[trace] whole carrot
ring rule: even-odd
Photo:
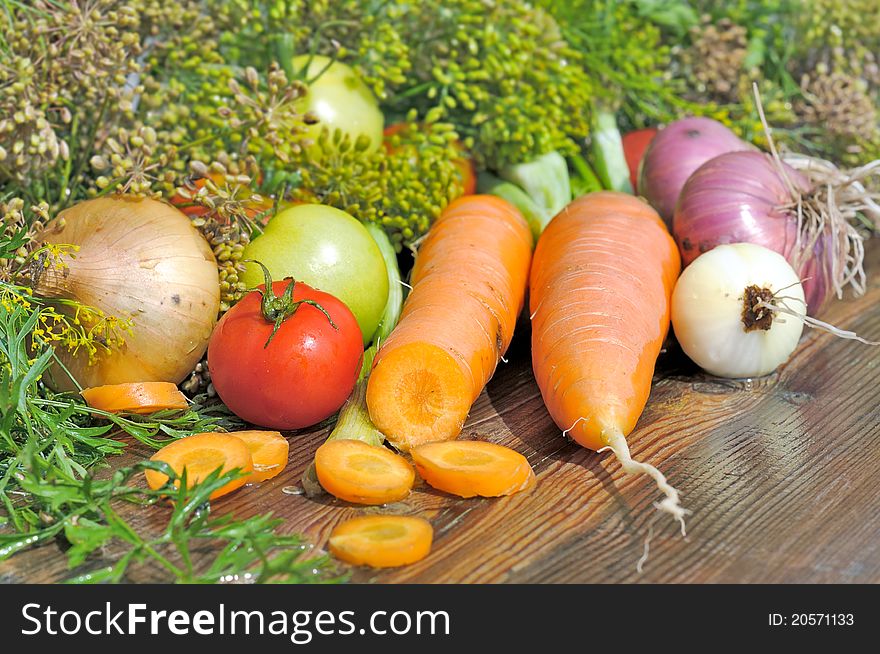
[[[684,532],[684,513],[677,492],[654,466],[632,460],[626,439],[645,407],[650,391],[655,364],[670,323],[670,297],[681,266],[676,244],[655,211],[634,196],[613,192],[597,192],[579,198],[554,217],[541,236],[534,255],[530,283],[533,369],[545,403],[556,424],[581,445],[593,450],[612,449],[626,472],[648,474],[667,496],[659,506],[680,521]]]
[[[371,420],[396,448],[407,450],[426,442],[456,439],[474,401],[487,383],[512,339],[515,323],[523,305],[532,248],[532,236],[526,221],[512,205],[496,196],[471,195],[452,202],[433,225],[419,249],[412,274],[411,288],[397,326],[379,350],[367,385],[366,398]]]

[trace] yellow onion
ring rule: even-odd
[[[204,354],[219,311],[220,293],[217,267],[212,250],[183,213],[170,205],[154,200],[115,196],[84,201],[64,210],[39,239],[49,244],[69,244],[79,248],[74,257],[65,257],[65,268],[46,268],[35,282],[35,292],[42,297],[67,299],[99,309],[109,316],[131,320],[132,332],[126,334],[122,345],[109,351],[99,350],[90,363],[88,352],[70,353],[58,348],[59,358],[82,387],[149,381],[181,382]],[[46,381],[59,390],[70,390],[74,387],[67,375],[54,368]]]

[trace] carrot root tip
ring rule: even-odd
[[[646,474],[654,480],[659,490],[667,496],[663,500],[655,504],[655,508],[670,514],[679,522],[682,536],[686,537],[685,515],[689,512],[680,505],[679,492],[669,484],[665,476],[654,466],[633,459],[623,433],[617,432],[606,436],[608,446],[619,460],[624,471],[633,474]]]
[[[686,527],[684,517],[691,512],[680,506],[677,492],[675,497],[668,497],[660,502],[654,504],[656,509],[669,513],[679,522],[682,537],[686,538]]]
[[[653,524],[648,528],[648,533],[644,542],[642,555],[637,562],[636,569],[639,574],[643,574],[643,567],[648,558],[650,549],[650,542],[653,536]]]

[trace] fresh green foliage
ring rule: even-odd
[[[577,198],[592,192],[602,190],[603,186],[596,173],[583,156],[575,155],[568,159],[571,170],[571,184],[573,197]]]
[[[327,154],[320,158],[302,161],[300,168],[303,183],[292,192],[295,198],[305,201],[317,201],[343,210],[364,222],[379,225],[387,232],[396,251],[411,244],[426,233],[430,225],[448,203],[461,193],[461,179],[455,160],[463,155],[455,145],[456,135],[450,124],[437,122],[419,125],[411,114],[400,130],[388,137],[386,146],[371,152],[366,151],[368,144],[365,140],[353,143],[338,131],[331,135],[325,130],[318,139]]]
[[[405,83],[398,86],[387,102],[389,109],[401,113],[415,109],[421,119],[429,123],[441,120],[451,123],[475,156],[480,167],[498,170],[508,165],[531,160],[550,151],[572,152],[576,147],[576,141],[587,135],[593,86],[576,63],[576,55],[563,38],[558,24],[548,12],[521,0],[452,0],[447,2],[413,6],[398,19],[399,29],[409,48],[411,70]]]
[[[207,0],[211,12],[224,27],[220,49],[231,61],[246,61],[255,66],[264,66],[275,60],[284,68],[295,55],[316,54],[328,56],[352,66],[381,101],[387,98],[390,89],[404,82],[411,67],[408,48],[397,22],[405,8],[404,3],[384,0]]]
[[[187,489],[185,474],[179,480],[166,463],[146,462],[118,470],[105,480],[89,476],[79,481],[57,474],[37,481],[25,475],[20,486],[43,507],[41,513],[42,526],[27,534],[0,534],[0,558],[6,558],[21,550],[61,535],[72,545],[66,552],[71,569],[90,568],[85,572],[76,572],[67,581],[74,583],[121,582],[135,565],[149,563],[162,572],[161,580],[181,583],[254,582],[304,583],[340,580],[326,555],[309,555],[310,548],[298,536],[277,534],[281,521],[264,514],[240,521],[227,516],[212,517],[208,500],[210,494],[240,474],[237,470],[221,474],[217,470],[193,488]],[[155,505],[165,496],[172,502],[164,527],[140,528],[128,517],[134,507]],[[146,490],[129,483],[146,468],[159,470],[180,483],[176,489],[171,480],[165,489]],[[205,543],[211,543],[212,558],[194,563],[191,551]],[[111,562],[107,561],[107,552],[112,552]],[[163,510],[156,505],[151,511]]]
[[[634,0],[633,5],[638,16],[648,20],[678,38],[682,37],[690,27],[697,22],[697,15],[693,7],[685,0]]]
[[[125,433],[151,447],[158,447],[173,438],[213,429],[214,420],[191,411],[180,413],[161,412],[147,418],[118,416],[89,408],[79,397],[55,394],[43,386],[39,380],[56,358],[52,347],[45,345],[35,352],[29,348],[28,339],[46,310],[37,305],[14,304],[0,311],[0,455],[0,499],[8,518],[18,530],[28,531],[39,524],[39,508],[31,495],[19,493],[24,483],[38,484],[44,477],[58,474],[69,480],[82,479],[89,469],[102,462],[108,456],[121,453],[126,445],[115,436]]]
[[[693,19],[689,10],[683,3],[672,0],[655,1],[579,0],[541,0],[541,4],[555,17],[565,38],[577,52],[577,61],[591,80],[594,93],[590,101],[611,109],[619,108],[625,128],[638,128],[661,122],[668,122],[683,113],[712,111],[712,107],[700,108],[682,99],[683,85],[672,76],[672,47],[663,34],[671,22],[676,25],[676,31],[688,27]],[[679,23],[675,20],[680,12],[686,13],[686,21]]]

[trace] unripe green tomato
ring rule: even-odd
[[[369,343],[378,325],[388,299],[388,281],[387,270],[380,250],[364,226],[349,214],[329,206],[317,204],[300,204],[281,211],[270,221],[262,234],[245,247],[241,258],[259,261],[267,267],[275,281],[289,277],[332,295],[346,304],[355,316],[362,333],[364,344]],[[262,270],[255,263],[248,263],[241,279],[250,289],[264,282]]]
[[[317,141],[323,129],[328,128],[330,139],[337,128],[351,139],[352,146],[362,134],[371,140],[367,152],[375,151],[383,142],[384,117],[374,95],[353,69],[341,62],[333,62],[328,56],[314,55],[309,63],[305,77],[307,81],[319,75],[309,86],[300,111],[310,111],[318,117],[319,122],[308,129],[307,136],[316,142],[306,150],[316,158],[320,153]],[[309,60],[309,54],[293,58],[293,67],[296,72],[303,69]]]

